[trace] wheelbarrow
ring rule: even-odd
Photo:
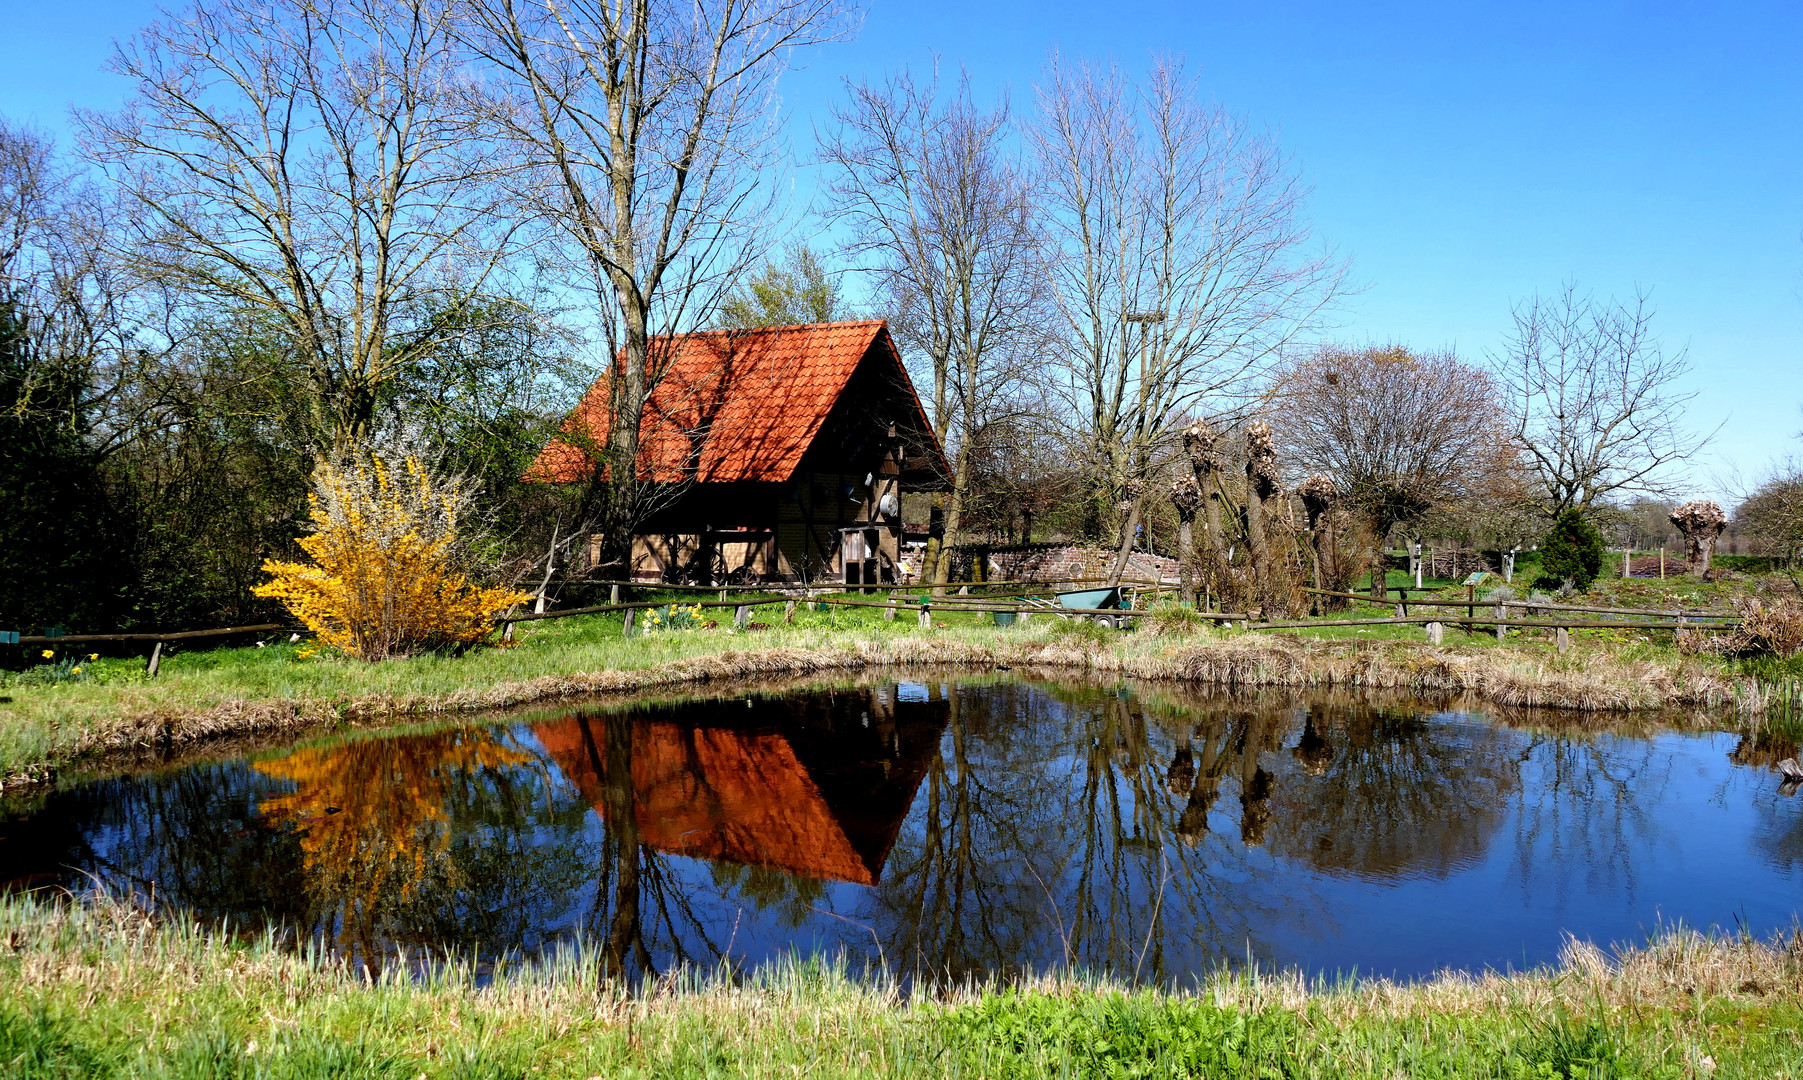
[[[1079,612],[1101,625],[1113,628],[1124,627],[1130,624],[1130,619],[1126,616],[1111,614],[1110,611],[1127,609],[1131,606],[1120,586],[1106,588],[1057,593],[1056,597],[1060,607],[1075,612]]]

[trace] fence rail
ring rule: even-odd
[[[1204,621],[1236,623],[1251,631],[1353,626],[1456,624],[1471,632],[1478,626],[1495,627],[1499,639],[1508,628],[1546,628],[1559,630],[1561,652],[1566,646],[1564,631],[1574,629],[1674,630],[1686,627],[1724,629],[1741,622],[1738,614],[1696,610],[1620,608],[1507,601],[1416,599],[1403,602],[1425,606],[1467,609],[1462,615],[1439,614],[1360,618],[1255,621],[1245,612],[1193,611],[1193,616]],[[923,626],[928,625],[932,609],[1022,617],[1034,615],[1129,620],[1156,614],[1153,609],[1072,608],[1002,602],[1012,593],[987,596],[897,596],[894,589],[888,599],[855,599],[843,596],[814,597],[811,588],[803,598],[788,595],[685,602],[683,606],[710,609],[734,608],[734,626],[744,627],[753,608],[784,604],[786,620],[804,602],[829,607],[877,608],[893,614],[905,611],[917,612]],[[300,630],[290,624],[268,623],[210,629],[164,632],[18,636],[19,646],[147,642],[154,645],[146,664],[149,675],[156,676],[163,647],[171,643],[244,634]],[[681,602],[643,600],[541,612],[522,612],[498,616],[494,622],[504,638],[511,638],[513,624],[596,614],[627,613],[623,632],[633,634],[634,612],[667,608]],[[1654,616],[1662,621],[1589,620],[1558,618],[1508,618],[1510,610]],[[1307,593],[1378,603],[1367,595],[1305,588]],[[1055,584],[1087,583],[1106,579],[1078,579]],[[1688,623],[1694,619],[1709,619],[1709,623]]]

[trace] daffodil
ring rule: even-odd
[[[82,672],[82,668],[80,666],[76,666],[71,669],[71,674],[79,674]]]
[[[54,650],[50,649],[44,649],[41,653],[42,658],[46,659],[50,659],[54,657]]]
[[[90,653],[88,657],[88,661],[95,661],[99,658],[97,653]]]

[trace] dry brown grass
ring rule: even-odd
[[[1233,690],[1272,688],[1355,691],[1461,701],[1519,711],[1565,710],[1592,713],[1635,710],[1690,711],[1701,723],[1754,722],[1767,700],[1754,680],[1729,678],[1716,665],[1681,657],[1655,661],[1593,650],[1560,658],[1539,649],[1439,646],[1403,641],[1324,641],[1279,634],[1224,633],[1179,625],[1160,632],[1113,636],[1042,624],[1026,631],[949,630],[923,634],[843,634],[834,646],[773,644],[765,648],[731,647],[643,667],[574,671],[438,692],[384,691],[337,698],[306,695],[218,700],[208,703],[161,700],[155,687],[135,688],[110,711],[93,710],[52,720],[57,734],[42,741],[49,751],[10,769],[19,779],[41,779],[65,761],[115,754],[166,754],[231,737],[277,738],[339,725],[372,726],[434,716],[491,712],[526,705],[694,688],[745,680],[807,678],[902,666],[929,666],[970,670],[1002,667]]]

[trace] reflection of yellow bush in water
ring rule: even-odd
[[[309,886],[347,908],[367,913],[380,903],[409,899],[430,876],[435,861],[447,850],[450,839],[446,806],[458,788],[482,770],[509,768],[533,761],[534,756],[499,743],[489,732],[452,732],[442,734],[348,743],[322,748],[306,748],[254,763],[258,772],[296,785],[292,793],[263,798],[258,809],[267,820],[301,828],[300,845]]]
[[[315,564],[268,560],[263,567],[273,580],[252,590],[258,597],[279,599],[326,644],[368,661],[424,649],[475,642],[491,632],[495,614],[529,597],[518,590],[476,587],[454,569],[458,523],[470,499],[462,483],[436,478],[413,457],[390,463],[374,455],[352,466],[324,464],[316,470],[310,504],[315,531],[298,542]]]

